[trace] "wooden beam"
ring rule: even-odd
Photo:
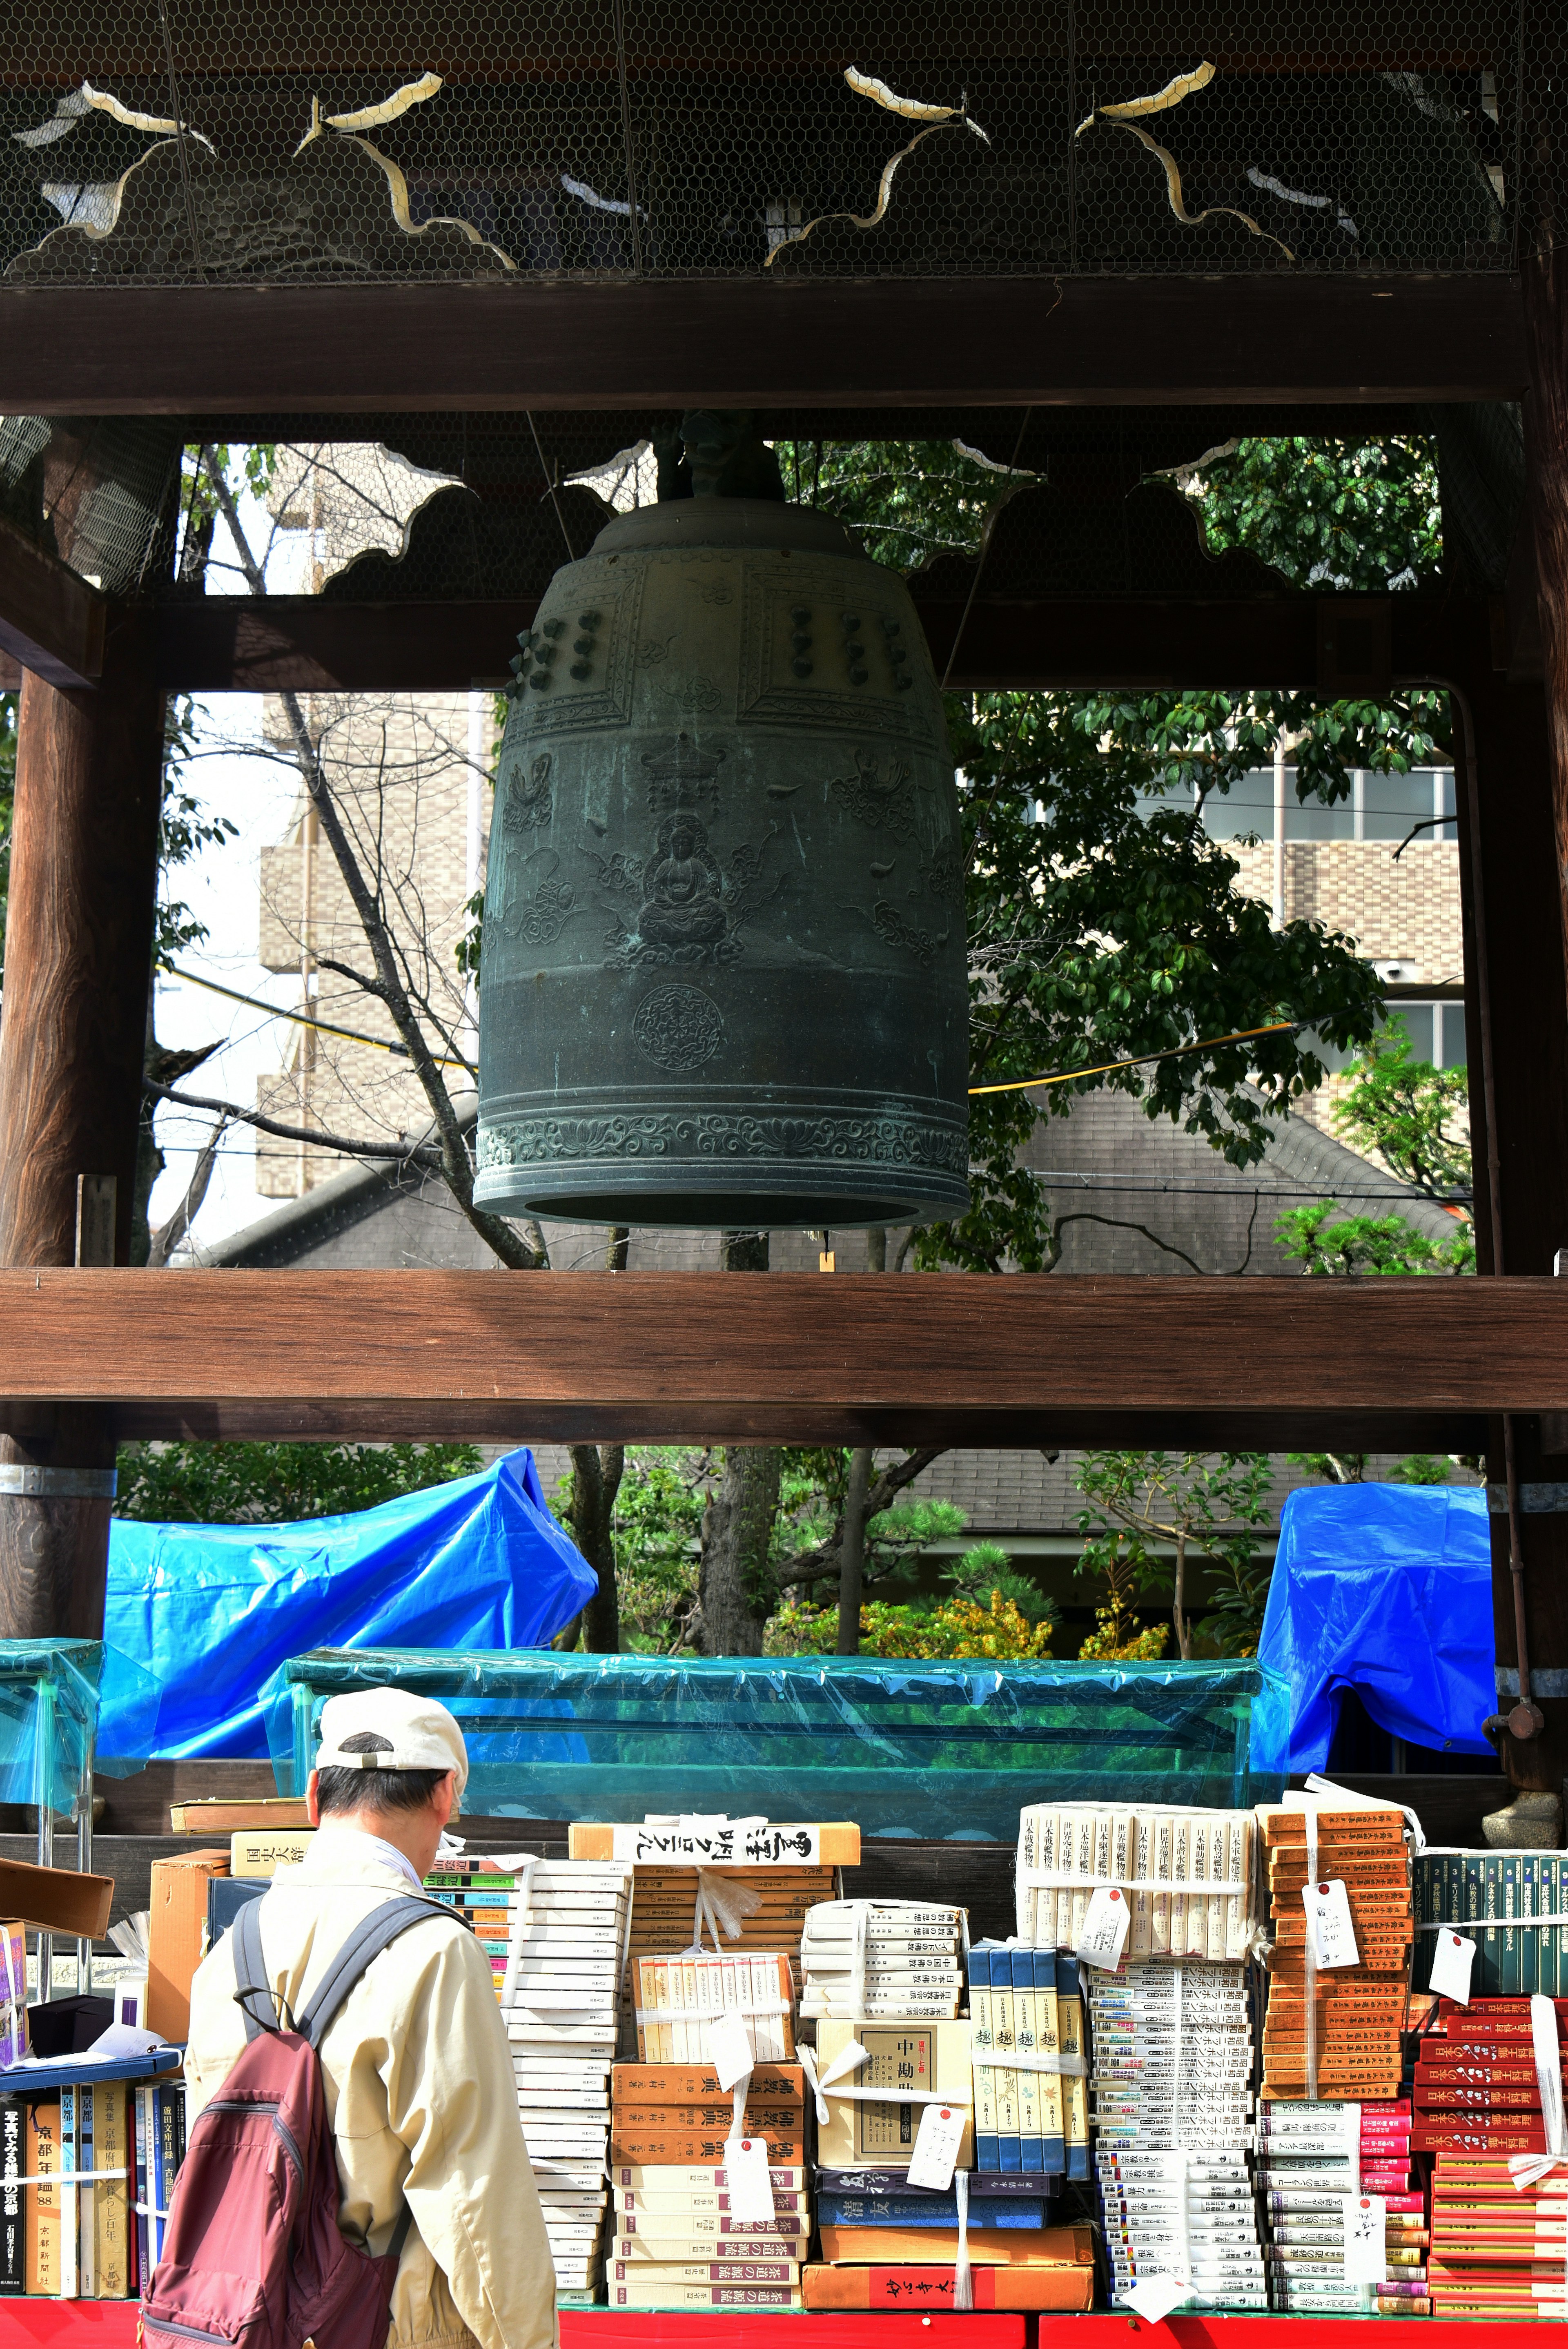
[[[456,283],[331,286],[32,287],[0,291],[0,412],[124,414],[480,410],[715,406],[1171,405],[1231,401],[1377,403],[1518,398],[1526,374],[1519,280],[1510,275],[1316,275],[1282,271],[1253,276],[872,278],[742,276],[673,281]]]
[[[0,1361],[9,1394],[0,1418],[52,1397],[109,1406],[121,1432],[525,1433],[542,1439],[928,1441],[988,1445],[1082,1441],[1088,1425],[1133,1444],[1200,1422],[1264,1447],[1356,1423],[1381,1433],[1380,1450],[1435,1439],[1491,1410],[1568,1410],[1568,1285],[1543,1279],[1397,1281],[812,1275],[226,1271],[174,1273],[47,1269],[0,1273]]]
[[[1312,690],[1320,684],[1319,616],[1326,600],[1306,596],[1253,600],[1000,601],[979,596],[972,606],[923,595],[915,581],[914,596],[937,670],[945,674],[955,636],[964,631],[950,682],[958,690],[1094,687],[1253,686]],[[159,682],[174,691],[451,690],[502,683],[518,632],[532,624],[534,599],[358,604],[315,596],[269,597],[211,596],[158,606],[155,636]],[[1405,595],[1380,599],[1392,639],[1392,674],[1402,680],[1449,677],[1460,653],[1488,630],[1489,608],[1477,600]]]
[[[104,597],[57,557],[46,553],[20,529],[0,518],[0,656],[61,688],[91,686],[101,674],[107,607]],[[5,673],[8,665],[0,657],[0,688],[14,687],[20,678]]]

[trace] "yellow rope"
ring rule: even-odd
[[[408,1047],[401,1042],[373,1038],[249,996],[169,964],[165,967],[170,974],[189,983],[276,1018],[403,1057],[408,1057]],[[438,1067],[469,1069],[469,1062],[431,1055]]]
[[[1212,1039],[1202,1040],[1190,1044],[1113,1062],[1033,1079],[969,1087],[969,1094],[977,1095],[1053,1085],[1097,1074],[1114,1072],[1123,1069],[1151,1063],[1264,1034],[1294,1030],[1311,1024],[1304,1021],[1279,1021]]]

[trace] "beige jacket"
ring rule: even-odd
[[[389,2349],[558,2349],[554,2275],[537,2190],[521,2128],[511,2054],[486,1955],[466,1927],[438,1918],[412,1927],[370,1964],[326,2031],[321,2050],[328,2117],[335,2133],[342,2190],[338,2220],[346,2233],[377,2256],[386,2251],[406,2199],[415,2220],[395,2279]],[[408,1878],[376,1857],[366,1837],[349,1828],[323,1826],[303,1867],[283,1872],[261,1902],[262,1945],[269,1980],[299,2015],[353,1929],[387,1899],[410,1892]],[[191,2120],[219,2087],[246,2043],[228,1935],[201,1965],[193,1982],[187,2069]]]

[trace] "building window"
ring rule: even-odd
[[[1461,1068],[1468,1064],[1463,1001],[1446,1000],[1424,1001],[1392,999],[1387,1006],[1388,1022],[1400,1021],[1408,1035],[1415,1058],[1443,1069]],[[1310,1031],[1302,1040],[1331,1073],[1340,1071],[1359,1056],[1356,1050],[1340,1050]]]
[[[1284,774],[1284,838],[1287,842],[1341,840],[1399,843],[1414,833],[1413,844],[1456,840],[1454,777],[1450,769],[1421,768],[1402,775],[1355,771],[1351,798],[1328,806],[1314,799],[1303,803],[1296,797],[1296,770],[1287,766]],[[1213,792],[1204,802],[1203,821],[1210,836],[1222,841],[1254,837],[1271,843],[1274,835],[1275,781],[1273,768],[1252,770],[1223,794]],[[1140,812],[1169,803],[1150,795],[1140,801]]]

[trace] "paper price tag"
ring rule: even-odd
[[[1466,2005],[1470,2002],[1472,1969],[1477,1945],[1474,1940],[1445,1930],[1436,1936],[1436,1947],[1431,1971],[1430,1986],[1433,1992]]]
[[[1168,2273],[1157,2272],[1139,2279],[1132,2286],[1119,2295],[1119,2304],[1130,2308],[1148,2323],[1158,2323],[1190,2298],[1192,2288],[1188,2281]]]
[[[756,2058],[745,2018],[736,2013],[721,2013],[712,2017],[707,2027],[708,2054],[722,2091],[728,2091],[755,2068]]]
[[[1303,1889],[1307,1930],[1312,1939],[1315,1966],[1321,1971],[1354,1966],[1359,1962],[1346,1885],[1342,1878],[1307,1883]]]
[[[1076,1951],[1081,1961],[1105,1970],[1113,1970],[1118,1966],[1130,1928],[1130,1906],[1118,1887],[1097,1887],[1088,1901]]]
[[[1346,2282],[1360,2284],[1380,2284],[1387,2276],[1387,2208],[1384,2197],[1362,2195],[1347,2203],[1345,2238],[1344,2268]]]
[[[907,2175],[909,2185],[944,2192],[950,2187],[966,2118],[965,2110],[934,2104],[923,2106]]]
[[[769,2171],[768,2145],[760,2137],[729,2138],[725,2145],[725,2166],[731,2217],[743,2222],[771,2222],[776,2215]]]

